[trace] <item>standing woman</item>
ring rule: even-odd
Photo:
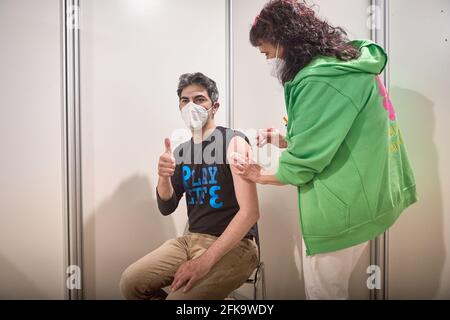
[[[379,75],[387,64],[387,55],[381,47],[371,41],[363,40],[348,42],[345,32],[340,28],[333,27],[316,16],[313,10],[303,3],[292,0],[273,0],[268,3],[256,18],[250,32],[250,43],[265,54],[272,67],[273,74],[277,76],[284,87],[286,109],[288,117],[286,137],[277,136],[269,129],[259,138],[286,148],[280,158],[276,174],[269,174],[250,160],[232,164],[246,179],[262,184],[297,186],[300,218],[304,244],[303,265],[306,295],[308,299],[347,299],[349,278],[356,263],[367,243],[390,228],[405,208],[417,201],[417,197],[414,176],[391,102]]]

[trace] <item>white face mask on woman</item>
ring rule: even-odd
[[[276,57],[271,59],[269,59],[268,58],[267,63],[270,69],[270,72],[271,76],[276,77],[278,80],[280,77],[282,68],[284,67],[284,63],[286,62],[280,58],[278,58],[279,42],[277,45],[276,53]]]
[[[213,107],[206,109],[203,107],[192,102],[187,103],[181,110],[181,115],[187,127],[193,130],[201,130],[208,120],[209,116],[209,111],[213,109]]]

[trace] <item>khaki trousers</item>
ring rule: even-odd
[[[195,233],[190,233],[181,237],[167,241],[158,248],[132,264],[123,272],[120,282],[120,288],[125,298],[134,300],[139,299],[155,300],[164,298],[165,293],[161,289],[168,286],[172,283],[175,274],[181,264],[187,261],[198,257],[203,253],[216,241],[217,237],[205,234]],[[238,288],[245,282],[255,269],[258,263],[257,252],[257,246],[253,240],[243,239],[237,246],[222,257],[204,278],[195,283],[189,292],[183,293],[181,289],[168,294],[167,299],[178,300],[220,300],[225,298],[234,290]]]

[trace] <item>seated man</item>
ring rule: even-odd
[[[181,75],[178,88],[179,105],[183,119],[192,132],[192,138],[178,146],[172,155],[170,140],[165,138],[165,151],[159,159],[159,179],[156,192],[159,209],[163,215],[168,215],[175,211],[182,196],[186,194],[189,233],[181,237],[168,240],[158,248],[129,266],[122,275],[120,286],[123,295],[128,299],[224,299],[228,294],[242,285],[249,277],[257,265],[257,248],[254,240],[259,212],[257,194],[255,184],[241,178],[231,170],[229,156],[234,153],[241,157],[251,157],[251,149],[246,136],[240,132],[215,125],[214,117],[219,107],[216,83],[201,73]],[[170,285],[169,295],[162,289]]]

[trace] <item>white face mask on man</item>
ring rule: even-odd
[[[282,59],[278,57],[279,43],[277,45],[276,53],[276,57],[271,59],[268,59],[267,62],[269,69],[270,67],[270,72],[271,76],[275,77],[278,79],[279,79],[281,74],[281,70],[283,69],[285,63]]]
[[[208,120],[209,116],[209,111],[213,109],[213,106],[207,110],[202,106],[196,104],[192,102],[187,103],[181,110],[181,115],[183,120],[188,128],[192,130],[201,130]]]

